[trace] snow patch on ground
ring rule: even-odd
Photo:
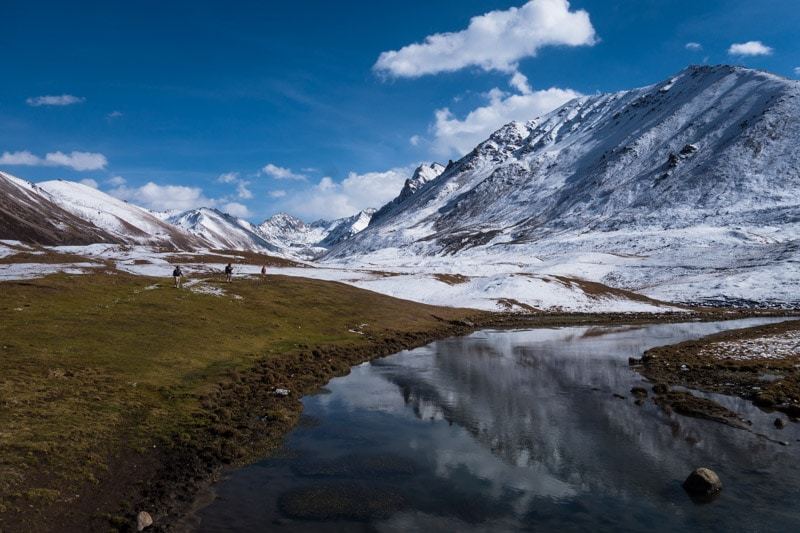
[[[24,263],[4,264],[0,264],[0,281],[26,280],[38,278],[57,273],[76,274],[83,274],[90,273],[92,269],[104,266],[96,263],[84,262],[77,262],[79,263],[59,264]]]
[[[800,356],[800,331],[790,331],[784,333],[742,340],[717,342],[703,348],[700,353],[701,356],[708,356],[718,359],[739,361],[754,360],[776,360]]]

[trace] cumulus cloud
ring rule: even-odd
[[[112,121],[112,120],[120,118],[124,116],[124,114],[118,110],[114,110],[106,115],[107,120]]]
[[[217,179],[218,182],[228,184],[237,182],[239,175],[237,172],[228,172],[220,175]]]
[[[268,192],[268,195],[272,198],[282,198],[286,196],[288,193],[284,190],[273,190]]]
[[[176,210],[185,210],[203,206],[214,207],[218,202],[204,196],[202,189],[194,187],[175,185],[160,185],[153,182],[149,182],[141,187],[131,187],[121,186],[107,192],[116,197],[156,211]]]
[[[361,210],[371,207],[378,208],[398,195],[406,179],[413,173],[413,167],[400,167],[381,172],[370,172],[362,174],[352,172],[339,183],[328,177],[323,177],[319,182],[308,189],[291,193],[281,205],[283,209],[308,220],[321,218],[330,219],[340,218],[352,215]]]
[[[79,182],[84,185],[97,189],[99,186],[98,182],[96,180],[89,178],[84,178],[86,179],[81,179]]]
[[[85,101],[85,98],[67,94],[61,95],[51,95],[32,97],[26,99],[26,103],[30,106],[36,107],[43,106],[66,106],[81,103]]]
[[[303,174],[295,173],[290,169],[282,167],[269,163],[262,168],[262,172],[274,179],[283,180],[287,180],[306,181],[308,177]]]
[[[733,44],[729,47],[728,52],[730,55],[749,56],[756,56],[771,55],[774,50],[770,47],[765,45],[760,41],[749,41],[744,43],[737,43]]]
[[[4,152],[0,158],[0,164],[13,165],[36,166],[62,166],[71,168],[78,171],[97,170],[105,168],[108,162],[106,158],[103,154],[97,153],[73,151],[67,154],[59,151],[55,152],[47,153],[43,158],[35,155],[28,151],[19,151],[17,152]]]
[[[0,157],[0,164],[6,165],[35,166],[42,164],[42,160],[37,156],[28,151],[19,151],[15,152],[4,152]]]
[[[126,183],[126,179],[121,176],[114,176],[105,181],[107,182],[106,183],[110,185],[115,187],[119,187],[125,185]]]
[[[457,118],[448,108],[439,109],[435,113],[435,121],[432,127],[434,137],[433,144],[434,151],[443,156],[454,154],[464,155],[501,126],[515,120],[526,121],[547,113],[581,94],[571,89],[550,88],[543,90],[533,90],[524,75],[516,72],[509,83],[518,93],[509,93],[496,88],[487,93],[488,103],[471,111],[462,119]]]
[[[687,42],[685,46],[686,49],[692,51],[701,51],[703,48],[701,44],[696,42]]]
[[[800,67],[795,67],[793,70],[796,75],[800,75]]]
[[[422,142],[422,138],[418,135],[414,135],[409,138],[409,142],[412,146],[416,147],[417,146]]]
[[[52,166],[64,166],[72,168],[79,171],[90,170],[97,170],[105,168],[107,164],[107,159],[103,154],[86,152],[80,152],[74,151],[67,154],[60,152],[48,153],[45,157],[45,164]]]
[[[470,67],[477,67],[487,71],[514,72],[520,59],[535,56],[542,47],[560,45],[569,46],[592,45],[598,40],[586,10],[571,11],[568,0],[531,0],[521,7],[489,12],[472,18],[467,28],[459,32],[439,33],[426,37],[423,42],[408,45],[400,49],[381,53],[373,68],[378,73],[394,77],[415,77],[443,72],[451,72]]]
[[[253,194],[248,188],[249,182],[245,181],[239,181],[237,185],[237,194],[238,198],[243,199],[253,199]]]
[[[235,202],[231,202],[222,206],[222,210],[227,213],[236,217],[244,218],[250,215],[249,209],[244,205],[240,203]]]

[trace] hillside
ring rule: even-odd
[[[124,242],[134,244],[166,245],[180,249],[192,249],[202,245],[201,241],[176,226],[166,223],[147,210],[116,198],[99,190],[80,183],[63,180],[40,182],[37,186],[47,192],[53,200],[65,210],[82,219],[90,222]]]
[[[40,187],[0,171],[0,239],[15,240],[44,245],[77,245],[104,242],[109,243],[118,243],[119,239],[88,221],[72,214],[59,206],[53,197]]]

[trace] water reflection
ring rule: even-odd
[[[628,356],[638,356],[648,348],[758,323],[749,321],[620,327],[585,327],[506,332],[481,332],[465,338],[454,338],[357,367],[350,375],[329,382],[330,394],[306,397],[304,413],[320,423],[296,429],[287,440],[288,458],[273,458],[239,471],[219,486],[219,499],[202,513],[199,531],[405,531],[604,530],[795,530],[800,527],[800,514],[795,509],[798,473],[796,441],[800,435],[795,423],[781,431],[771,426],[772,417],[735,398],[721,398],[727,405],[745,414],[759,431],[793,443],[786,448],[750,433],[718,424],[663,413],[650,402],[637,407],[628,391],[643,380],[626,365]],[[711,505],[697,507],[681,492],[680,483],[690,470],[701,465],[716,469],[726,485],[721,498]],[[370,493],[393,506],[368,501]],[[358,494],[358,502],[348,501],[346,494]],[[324,515],[337,520],[318,521]]]

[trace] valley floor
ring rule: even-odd
[[[248,253],[207,252],[201,255],[108,246],[39,248],[6,241],[0,251],[0,379],[0,531],[86,531],[129,528],[134,512],[148,509],[161,525],[170,524],[187,509],[199,487],[211,481],[221,465],[245,463],[266,453],[298,420],[301,396],[317,389],[333,376],[347,373],[352,365],[447,336],[464,334],[481,327],[536,327],[583,323],[735,318],[744,313],[731,310],[703,311],[678,310],[636,295],[589,282],[552,275],[550,280],[518,272],[509,279],[535,279],[539,287],[556,287],[595,306],[564,306],[570,310],[620,310],[619,314],[488,313],[480,310],[426,305],[377,293],[392,293],[392,283],[398,283],[398,294],[423,300],[462,301],[448,297],[471,281],[456,273],[324,268]],[[512,298],[525,293],[492,293],[490,283],[476,293],[467,291],[459,297],[469,304],[477,293],[501,307],[534,311],[537,307]],[[170,275],[174,263],[181,263],[189,276],[183,290],[174,289]],[[229,259],[237,263],[237,279],[228,285],[218,271]],[[271,274],[262,280],[255,273],[266,263]],[[658,310],[659,315],[633,312]]]

